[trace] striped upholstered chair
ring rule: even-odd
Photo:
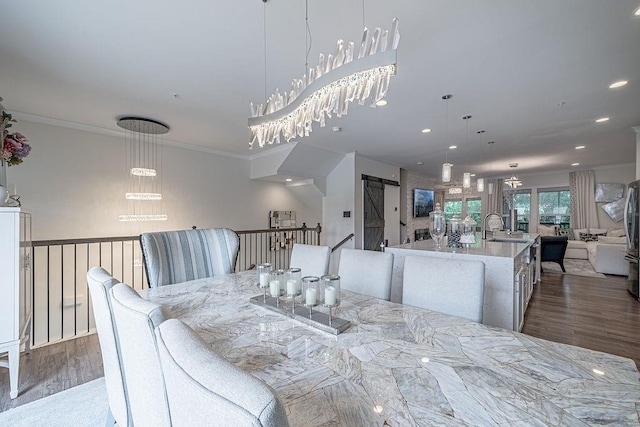
[[[215,228],[211,229],[200,229],[147,233],[141,234],[140,239],[149,286],[155,287],[232,273],[234,270],[239,248],[239,239],[236,233],[232,230],[224,228]]]

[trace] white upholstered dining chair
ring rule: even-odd
[[[234,271],[239,249],[239,239],[237,234],[232,230],[225,228],[213,228],[145,233],[141,234],[140,240],[149,287],[155,287],[231,273]]]
[[[431,257],[427,256],[407,256],[404,263],[402,303],[427,309],[467,319],[482,324],[484,295],[485,266],[482,261]]]
[[[301,244],[294,244],[289,265],[291,268],[300,268],[302,276],[315,276],[320,277],[328,273],[331,250],[328,246],[324,246]]]
[[[340,256],[338,273],[342,289],[344,289],[358,293],[389,301],[391,294],[391,286],[394,254],[375,251],[343,248],[341,251]]]
[[[231,426],[281,427],[289,426],[284,407],[273,390],[263,382],[233,365],[217,354],[188,326],[178,319],[170,319],[159,325],[156,330],[158,349],[165,381],[172,426],[203,426],[208,425]]]
[[[153,329],[165,320],[166,315],[161,305],[145,300],[134,290],[124,284],[120,283],[112,287],[110,291],[117,336],[121,352],[121,359],[132,421],[135,426],[166,426],[171,425],[165,390],[165,386],[157,349],[156,336]]]
[[[116,423],[120,426],[132,426],[128,404],[124,374],[122,370],[120,348],[112,315],[111,299],[109,291],[114,286],[120,282],[114,278],[104,269],[100,267],[92,267],[87,274],[87,280],[92,302],[93,312],[102,356],[106,388],[109,405],[109,411],[107,416],[106,425],[111,427]]]

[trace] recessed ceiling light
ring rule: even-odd
[[[340,127],[334,126],[336,127],[332,127],[332,131],[335,132],[341,132],[342,130],[342,128]]]
[[[286,178],[285,181],[288,182],[292,182],[292,179],[290,178]]]
[[[599,118],[594,122],[599,123],[606,122],[610,120],[609,117],[601,117],[603,118]]]
[[[578,150],[584,149],[586,147],[583,145],[578,145],[580,146],[576,146],[575,149]]]
[[[598,369],[594,369],[596,368],[592,369],[592,370],[595,374],[603,376],[604,375],[606,374],[602,371]]]
[[[376,106],[385,106],[387,105],[387,101],[384,99],[382,99],[376,102]]]
[[[624,80],[623,80],[612,83],[609,87],[611,89],[613,89],[625,86],[626,84],[627,86],[628,81]]]
[[[456,145],[452,145],[448,147],[451,151],[452,150],[457,149],[457,146]]]
[[[431,132],[431,129],[429,128],[425,128],[424,130],[423,128],[421,132],[423,133],[427,133]]]
[[[639,7],[635,10],[634,15],[635,16],[640,16],[640,7]]]
[[[571,166],[578,166],[581,164],[577,162],[574,163],[572,163]]]
[[[475,177],[477,175],[475,173],[471,173],[470,175],[471,177]]]
[[[418,160],[417,165],[422,165],[425,163],[421,161],[419,161]]]

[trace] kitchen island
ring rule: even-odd
[[[477,260],[485,263],[485,285],[483,315],[483,324],[518,331],[522,329],[524,316],[534,285],[540,276],[539,238],[538,234],[524,234],[513,238],[506,234],[495,238],[483,240],[478,232],[475,244],[468,249],[449,249],[444,242],[440,250],[435,250],[433,240],[419,241],[386,248],[385,251],[394,254],[394,263],[392,280],[391,301],[402,302],[404,260],[405,256],[425,256]]]

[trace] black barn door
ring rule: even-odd
[[[384,216],[384,183],[370,180],[364,180],[364,192],[363,196],[364,202],[364,249],[380,251],[380,244],[383,242],[385,225]]]

